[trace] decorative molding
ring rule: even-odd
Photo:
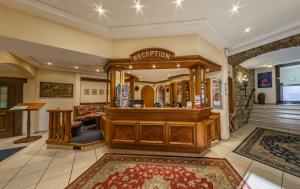
[[[300,46],[300,34],[298,34],[283,39],[266,44],[249,50],[244,51],[228,57],[228,63],[232,65],[236,65],[240,64],[245,61],[252,58],[262,54],[278,50],[286,48]]]

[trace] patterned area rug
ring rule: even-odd
[[[234,151],[234,152],[247,157],[268,165],[289,173],[294,175],[300,177],[300,135],[293,134],[261,128],[256,128],[256,130],[247,137]]]
[[[13,148],[0,150],[0,162],[13,155],[24,148],[26,147],[16,147],[18,148]]]
[[[131,155],[106,154],[77,179],[66,188],[69,189],[149,189],[224,189],[249,188],[227,160],[223,159],[203,158],[192,158],[170,157]]]

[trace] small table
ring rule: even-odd
[[[30,117],[31,111],[37,111],[42,108],[45,104],[46,103],[21,103],[17,105],[10,109],[10,111],[27,111],[27,136],[14,141],[13,143],[15,144],[20,143],[25,143],[34,141],[39,139],[43,136],[39,135],[31,136],[31,121]]]

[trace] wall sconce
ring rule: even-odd
[[[244,75],[242,79],[243,88],[242,88],[239,90],[244,90],[245,98],[246,101],[247,99],[247,92],[248,80],[247,75]]]

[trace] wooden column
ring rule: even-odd
[[[186,107],[186,81],[182,81],[181,84],[181,90],[182,102],[181,102],[183,107]]]
[[[205,84],[206,80],[206,70],[204,67],[202,70],[203,76],[202,74],[202,79],[204,90],[204,95],[203,93],[204,97],[204,102],[203,106],[207,106],[208,99],[207,94],[206,82]]]
[[[178,86],[176,82],[174,84],[173,93],[174,105],[176,106],[178,102]]]
[[[190,76],[189,87],[189,91],[190,95],[189,93],[190,99],[190,100],[192,103],[194,107],[194,75],[193,68],[190,68]]]
[[[196,90],[196,95],[199,96],[200,96],[200,104],[202,104],[202,98],[201,91],[202,77],[201,70],[201,66],[196,66],[195,69],[195,74]]]
[[[125,71],[124,70],[120,70],[120,84],[125,84]]]
[[[110,82],[111,80],[110,89],[110,105],[111,107],[115,107],[115,103],[116,87],[116,73],[114,69],[111,69],[110,72]]]

